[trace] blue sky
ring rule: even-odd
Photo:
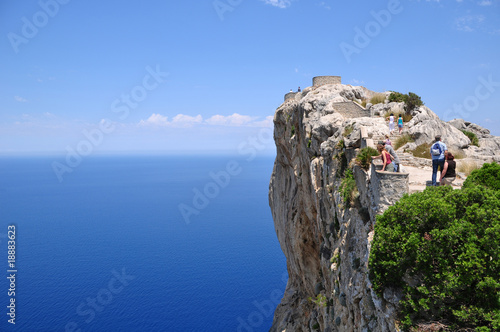
[[[340,75],[344,84],[361,85],[375,91],[391,90],[417,93],[429,107],[445,120],[460,117],[488,128],[496,135],[500,135],[500,0],[383,1],[227,0],[146,1],[8,0],[0,3],[0,67],[0,154],[64,154],[79,148],[83,154],[122,153],[239,153],[253,146],[261,154],[274,154],[274,144],[267,138],[275,109],[282,103],[284,94],[292,88],[311,86],[313,76]]]

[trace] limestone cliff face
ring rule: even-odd
[[[386,293],[382,299],[373,294],[368,276],[368,258],[375,216],[400,198],[408,189],[408,174],[390,174],[377,172],[373,163],[371,172],[367,172],[356,166],[353,170],[360,195],[348,209],[339,191],[342,177],[348,163],[362,144],[362,130],[374,138],[384,135],[388,128],[382,117],[369,117],[370,111],[364,114],[362,108],[354,104],[345,108],[351,101],[368,97],[373,93],[363,88],[336,84],[309,88],[289,99],[277,109],[274,119],[277,154],[270,183],[269,198],[278,238],[282,249],[286,256],[289,279],[282,302],[276,309],[271,331],[396,331],[395,320],[395,305],[399,300],[397,294]],[[326,298],[326,307],[310,301],[309,297],[315,298],[319,293]]]
[[[285,102],[277,109],[274,119],[277,154],[270,183],[269,200],[279,241],[286,256],[289,279],[283,299],[276,309],[271,331],[397,331],[396,312],[401,295],[387,288],[381,298],[374,294],[369,278],[368,259],[376,215],[382,213],[409,191],[409,173],[378,172],[381,166],[372,163],[368,172],[350,163],[361,147],[371,145],[389,132],[384,116],[388,112],[402,111],[403,103],[368,104],[366,109],[355,102],[372,97],[375,93],[365,88],[337,83],[310,87],[299,93],[287,94]],[[414,149],[418,145],[432,142],[435,135],[440,134],[450,150],[459,150],[475,161],[500,161],[500,137],[491,136],[488,130],[460,119],[444,122],[425,105],[412,111],[412,120],[405,124],[405,132],[411,135],[415,141],[406,144],[398,150],[405,166],[417,166],[428,159],[415,158],[402,151]],[[347,168],[353,171],[358,193],[352,204],[347,205],[341,193],[341,182]],[[470,140],[461,130],[473,131],[479,137],[480,147],[472,146]]]

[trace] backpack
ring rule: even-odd
[[[442,151],[441,151],[442,149],[440,144],[438,143],[440,142],[436,142],[431,148],[431,153],[433,156],[437,156],[441,155]]]

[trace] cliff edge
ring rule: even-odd
[[[384,116],[385,112],[402,110],[403,103],[384,103],[362,107],[359,103],[377,94],[365,88],[336,83],[310,87],[288,97],[276,111],[274,118],[274,136],[277,152],[269,190],[269,201],[279,242],[286,257],[289,278],[283,299],[276,309],[271,331],[398,331],[396,315],[400,295],[387,290],[380,299],[373,291],[368,275],[368,260],[376,215],[381,213],[410,191],[408,173],[403,166],[424,167],[426,159],[409,157],[402,158],[403,173],[380,172],[380,166],[372,162],[370,170],[365,170],[351,162],[361,148],[371,145],[389,132]],[[483,161],[500,160],[500,138],[489,135],[489,131],[476,125],[457,120],[445,122],[424,105],[411,111],[412,118],[404,128],[415,140],[400,149],[400,153],[419,144],[429,142],[439,133],[449,148],[458,149],[468,156]],[[351,199],[347,199],[341,187],[347,170],[351,170],[357,185]],[[462,127],[476,130],[482,141],[481,148],[472,145],[470,140],[462,131]]]

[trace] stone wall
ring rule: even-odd
[[[379,159],[373,162],[372,160],[370,181],[371,185],[371,193],[372,211],[376,214],[381,214],[389,207],[393,205],[406,194],[409,193],[409,173],[387,172],[381,170],[383,165]]]
[[[297,93],[298,92],[290,92],[286,94],[285,93],[284,99],[285,101],[289,99],[293,99]]]
[[[341,114],[346,118],[347,118],[370,117],[371,115],[370,111],[365,109],[356,103],[355,103],[351,101],[347,102],[340,102],[334,103],[332,104],[333,108]]]
[[[339,76],[316,76],[318,77],[313,77],[313,86],[317,87],[322,85],[329,84],[341,84],[341,77]]]

